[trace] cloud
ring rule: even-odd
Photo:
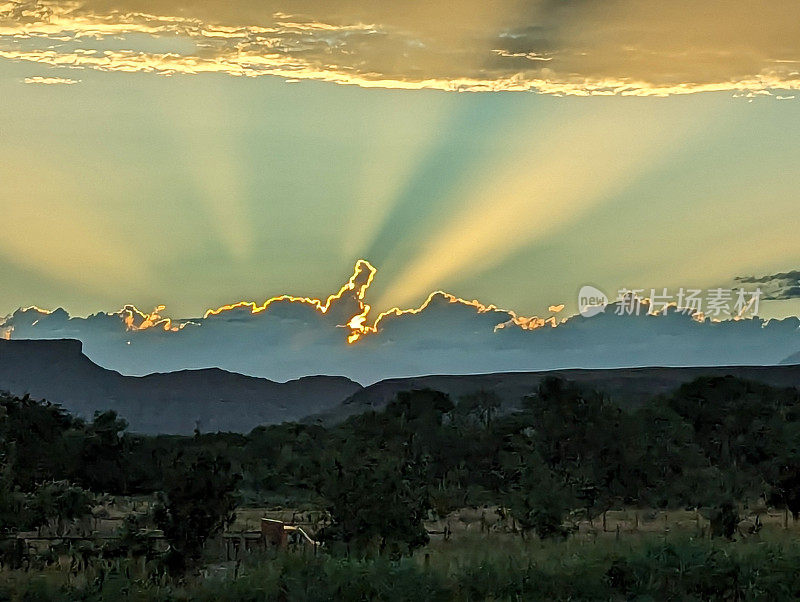
[[[71,85],[79,83],[81,80],[59,77],[54,77],[34,76],[32,77],[28,77],[23,80],[23,83],[28,84],[57,85]]]
[[[15,339],[81,339],[85,353],[97,363],[128,375],[218,366],[223,369],[283,381],[313,374],[346,375],[364,384],[387,378],[436,373],[453,374],[585,367],[590,368],[653,365],[773,365],[800,349],[797,318],[766,322],[760,319],[700,323],[685,315],[671,313],[666,316],[617,316],[612,310],[591,318],[574,317],[555,328],[524,329],[512,327],[496,329],[498,322],[509,316],[484,311],[437,296],[421,313],[386,316],[379,333],[348,346],[341,321],[335,315],[323,314],[304,302],[276,301],[265,311],[253,313],[246,306],[195,320],[175,332],[157,328],[127,330],[124,323],[126,312],[100,313],[84,318],[70,317],[62,309],[48,314],[35,308],[16,312],[0,327],[0,333]]]
[[[479,91],[526,90],[554,94],[668,95],[720,90],[758,92],[800,89],[800,5],[793,0],[711,0],[700,4],[687,0],[662,3],[633,0],[608,0],[603,2],[536,0],[463,1],[455,5],[419,1],[366,3],[347,0],[304,2],[270,0],[257,4],[209,0],[193,4],[190,13],[174,0],[91,0],[68,2],[25,0],[0,3],[0,57],[52,65],[169,75],[210,72],[241,76],[275,75],[290,80],[308,79],[371,87]],[[184,43],[164,51],[151,50],[176,38]]]
[[[149,314],[128,306],[117,312],[71,318],[63,309],[50,312],[35,307],[21,309],[0,323],[0,337],[15,339],[81,339],[85,353],[99,364],[126,374],[142,374],[212,366],[280,381],[315,374],[346,375],[365,384],[386,378],[436,373],[466,373],[655,365],[756,365],[777,363],[800,349],[800,319],[766,320],[759,318],[716,322],[695,320],[691,315],[669,312],[665,315],[616,315],[613,303],[605,312],[590,318],[573,316],[552,327],[526,328],[512,312],[439,293],[432,294],[423,308],[384,314],[376,331],[348,344],[348,319],[365,308],[367,289],[375,273],[365,261],[358,264],[351,279],[329,297],[320,300],[282,295],[261,303],[237,303],[189,320],[169,320],[162,305]]]
[[[762,299],[771,300],[784,300],[800,298],[800,270],[793,270],[789,271],[757,277],[755,276],[739,276],[735,280],[743,284],[757,285],[763,292]]]

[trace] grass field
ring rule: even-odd
[[[213,572],[178,585],[141,578],[130,566],[73,576],[53,570],[4,572],[0,581],[0,600],[203,600],[207,601],[340,600],[759,600],[795,600],[800,594],[800,548],[796,533],[766,529],[759,539],[733,542],[691,538],[680,532],[663,535],[645,532],[627,538],[572,538],[562,542],[527,540],[506,534],[463,534],[448,541],[434,541],[411,557],[394,562],[384,558],[361,559],[331,556],[302,549],[278,553],[255,553],[229,571]]]
[[[707,509],[668,510],[641,508],[611,509],[589,521],[579,512],[575,512],[570,523],[575,531],[573,537],[588,539],[616,537],[625,538],[645,534],[662,534],[677,533],[693,537],[703,537],[708,535],[709,522]],[[425,525],[433,541],[441,539],[446,528],[453,538],[480,533],[513,534],[519,532],[512,518],[503,518],[503,512],[496,506],[459,509],[442,519],[426,521]],[[261,517],[280,520],[286,523],[301,526],[311,533],[316,532],[325,522],[324,512],[306,509],[262,508],[238,508],[236,522],[231,526],[230,531],[247,531],[259,529]],[[800,539],[800,521],[796,521],[784,510],[755,505],[738,509],[742,520],[755,522],[756,516],[763,527],[762,532],[780,532],[795,533]]]
[[[733,541],[709,538],[704,511],[684,510],[662,511],[632,508],[609,511],[591,521],[575,520],[576,531],[565,540],[545,541],[516,532],[513,522],[499,518],[496,507],[462,509],[441,520],[427,522],[432,540],[408,559],[340,557],[302,545],[283,551],[261,549],[239,554],[233,561],[220,557],[219,549],[211,545],[203,573],[178,584],[149,574],[142,559],[102,562],[77,570],[67,564],[0,572],[0,600],[419,600],[762,600],[794,600],[800,598],[800,526],[778,510],[756,507],[739,510],[752,521],[757,513],[764,527],[756,534],[736,535]],[[263,516],[302,526],[312,532],[325,521],[322,513],[299,509],[240,508],[229,533],[257,530]],[[120,512],[147,508],[146,500],[119,500],[110,505],[101,523],[110,529]]]

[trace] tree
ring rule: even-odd
[[[625,440],[626,446],[631,452],[630,470],[633,476],[632,486],[637,492],[636,501],[647,506],[662,507],[669,505],[680,505],[693,507],[711,504],[717,499],[717,488],[710,492],[709,482],[719,482],[719,471],[713,468],[701,447],[695,443],[693,427],[674,411],[663,404],[651,403],[632,414],[633,434]]]
[[[473,417],[485,428],[489,428],[493,418],[497,413],[501,405],[501,398],[494,392],[482,389],[474,393],[463,396],[459,401],[454,412],[460,417],[464,417],[468,418]]]
[[[770,499],[773,503],[781,504],[791,513],[794,520],[800,519],[800,461],[795,460],[786,464],[779,469],[778,475],[772,488]]]
[[[533,444],[548,467],[581,492],[583,504],[589,518],[606,510],[614,500],[625,496],[627,488],[623,481],[630,473],[625,464],[628,456],[623,436],[627,432],[623,427],[626,418],[621,409],[612,403],[601,393],[558,378],[548,377],[542,381],[536,395],[526,398],[525,402],[534,430]]]
[[[562,524],[572,501],[569,489],[559,477],[551,470],[534,449],[530,441],[526,441],[524,435],[518,435],[512,443],[511,450],[503,454],[502,467],[505,478],[505,503],[520,527],[523,535],[534,530],[540,539],[565,537],[570,531]]]
[[[393,418],[400,418],[403,424],[409,423],[438,425],[442,424],[443,415],[452,410],[454,405],[447,394],[431,389],[417,389],[415,390],[399,392],[394,400],[388,404],[385,410],[386,415]]]
[[[85,490],[66,481],[58,481],[40,485],[32,495],[29,504],[29,511],[33,521],[37,526],[46,524],[50,522],[54,524],[57,533],[61,534],[65,532],[67,523],[90,515],[93,502],[93,496]]]
[[[7,475],[14,485],[19,485],[23,491],[32,491],[38,483],[67,477],[67,465],[71,457],[65,436],[71,429],[78,429],[83,426],[81,421],[74,419],[62,407],[43,401],[32,400],[28,397],[18,398],[1,396],[0,403],[4,411],[0,413],[0,437],[4,444],[4,457],[9,469]]]
[[[333,544],[344,544],[347,550],[364,556],[377,549],[378,553],[396,557],[409,553],[428,542],[428,536],[422,523],[430,506],[426,488],[417,468],[410,462],[387,455],[372,454],[368,456],[351,456],[345,463],[337,459],[323,484],[323,492],[332,523],[322,531],[323,540]]]
[[[29,496],[16,489],[12,488],[10,482],[5,478],[0,477],[0,533],[4,534],[13,532],[21,529],[34,528],[40,526],[44,522],[38,522],[31,515],[29,508]]]
[[[208,538],[218,533],[233,522],[236,503],[233,494],[240,476],[231,473],[230,463],[220,458],[201,454],[193,458],[179,456],[165,483],[165,491],[161,493],[158,505],[154,509],[153,518],[169,543],[170,549],[166,559],[168,569],[174,574],[179,574],[197,564],[201,557],[204,545]]]
[[[682,386],[667,399],[667,404],[694,427],[695,439],[713,461],[722,468],[731,467],[737,470],[757,468],[773,454],[772,443],[780,438],[780,432],[797,407],[799,399],[797,390],[776,388],[761,383],[748,381],[729,376],[699,378]]]
[[[724,537],[728,539],[732,539],[736,531],[739,520],[738,511],[735,504],[730,499],[722,502],[712,510],[710,517],[710,531],[712,536],[719,537]]]
[[[117,416],[115,411],[95,412],[93,422],[87,426],[79,462],[75,469],[75,480],[85,486],[95,491],[118,493],[126,493],[128,472],[127,457],[122,433],[127,427],[127,422]]]

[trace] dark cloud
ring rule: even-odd
[[[773,300],[785,300],[789,299],[800,298],[800,270],[794,270],[785,272],[762,276],[741,276],[736,278],[736,281],[743,284],[756,285],[763,291],[762,299]]]

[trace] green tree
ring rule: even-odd
[[[409,553],[428,542],[428,536],[423,525],[423,521],[430,507],[426,486],[420,475],[419,469],[410,462],[387,455],[373,453],[367,456],[358,455],[350,456],[346,462],[336,459],[323,484],[322,491],[332,523],[322,531],[322,537],[336,548],[343,544],[346,549],[361,555],[367,555],[376,550],[381,554],[397,557]]]
[[[91,493],[66,481],[58,481],[44,484],[38,487],[30,497],[29,512],[32,518],[32,522],[38,526],[50,523],[54,525],[56,532],[60,534],[65,533],[69,523],[90,515],[94,499]]]
[[[623,498],[631,486],[625,484],[625,478],[632,475],[625,462],[629,456],[624,436],[627,416],[603,394],[564,380],[550,377],[543,380],[536,394],[525,400],[534,433],[535,448],[549,467],[581,493],[581,500],[590,519],[608,508],[613,501]]]
[[[32,400],[28,397],[18,398],[3,396],[0,400],[0,405],[4,410],[0,415],[0,436],[4,444],[4,458],[8,465],[9,470],[7,474],[13,484],[20,486],[23,491],[32,491],[38,483],[67,478],[67,468],[72,455],[67,445],[66,434],[72,430],[80,430],[83,426],[82,422],[73,418],[62,407],[43,401]]]
[[[234,521],[236,504],[234,493],[239,477],[231,472],[230,463],[223,459],[200,454],[192,458],[179,456],[165,481],[165,488],[152,514],[156,524],[164,533],[170,547],[166,560],[168,569],[174,574],[179,574],[194,566],[200,561],[204,545],[208,538],[220,532]]]
[[[570,491],[561,478],[552,471],[524,435],[517,435],[511,445],[511,449],[502,455],[502,468],[505,478],[505,504],[519,525],[523,536],[533,530],[542,539],[567,537],[569,531],[564,525],[564,520],[573,502]]]
[[[737,526],[740,520],[736,506],[731,500],[725,500],[711,510],[710,518],[710,531],[712,536],[719,537],[724,537],[728,539],[732,539],[736,531]]]
[[[800,461],[796,460],[789,460],[779,468],[777,476],[774,480],[770,495],[770,499],[772,503],[780,504],[786,508],[792,515],[795,521],[800,519]]]
[[[122,434],[127,427],[127,422],[117,416],[116,411],[95,412],[93,422],[87,426],[82,442],[82,448],[79,454],[79,462],[75,469],[75,480],[94,491],[127,494],[128,458]]]
[[[468,419],[473,418],[479,422],[485,428],[489,428],[493,419],[501,407],[501,398],[494,392],[482,389],[478,391],[461,397],[455,409],[454,413],[460,418],[464,418]]]

